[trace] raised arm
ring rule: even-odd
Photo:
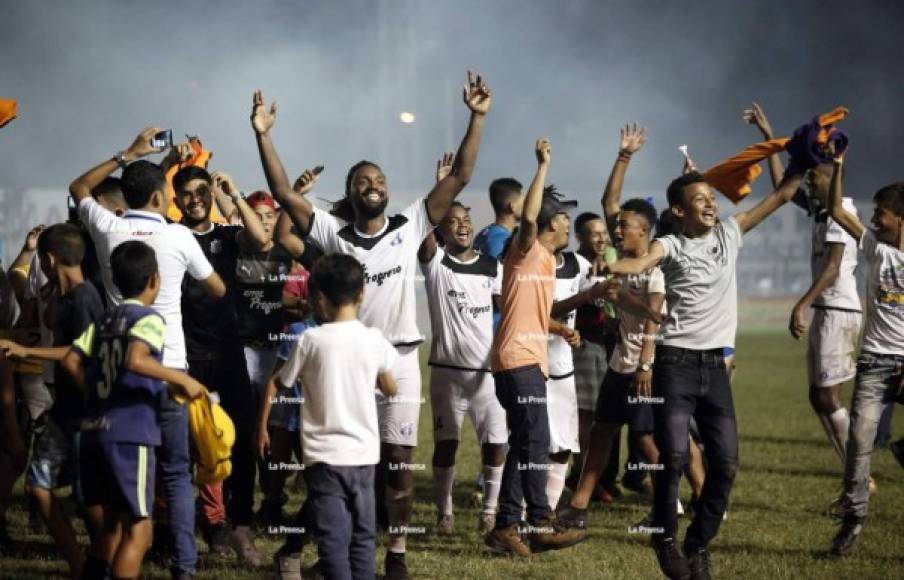
[[[659,264],[665,255],[664,249],[662,245],[658,240],[654,240],[650,246],[649,251],[646,255],[635,258],[623,258],[611,264],[607,264],[605,268],[610,273],[619,275],[640,274]]]
[[[528,252],[536,239],[538,231],[537,222],[542,203],[543,191],[551,157],[551,146],[549,140],[545,138],[541,138],[536,142],[535,151],[538,163],[537,171],[530,185],[523,201],[522,214],[516,240],[516,248],[524,254]]]
[[[611,238],[615,229],[615,221],[620,209],[624,178],[632,155],[642,147],[646,140],[646,128],[638,128],[637,123],[620,128],[620,139],[618,155],[605,187],[602,198],[602,205],[606,224]]]
[[[313,206],[303,195],[293,190],[281,161],[276,151],[270,134],[270,130],[275,122],[277,107],[275,100],[268,109],[264,104],[262,93],[259,89],[254,94],[251,121],[255,134],[262,165],[270,191],[282,208],[286,210],[300,231],[306,234],[309,230],[311,217],[313,213]],[[316,177],[310,183],[311,188]]]
[[[91,191],[96,187],[107,177],[120,167],[119,160],[115,157],[107,160],[90,169],[70,184],[69,191],[77,207],[82,200],[91,196]],[[161,129],[154,127],[150,127],[145,129],[137,136],[133,142],[122,154],[121,160],[125,163],[129,163],[150,154],[161,152],[162,148],[152,147],[151,142],[153,136]]]
[[[265,231],[259,217],[247,203],[241,195],[231,176],[222,171],[214,171],[211,175],[215,194],[217,198],[225,196],[229,198],[237,211],[244,227],[239,234],[241,243],[247,246],[249,250],[256,251],[261,250],[270,240]]]
[[[859,242],[864,232],[864,227],[856,215],[852,214],[844,209],[842,201],[842,185],[841,174],[843,163],[843,157],[840,156],[835,158],[833,162],[834,166],[829,190],[828,205],[830,216],[847,232]]]
[[[481,76],[468,71],[468,85],[464,88],[463,97],[465,103],[471,112],[468,128],[457,152],[452,170],[442,179],[438,181],[428,195],[426,200],[427,210],[431,221],[436,224],[445,216],[456,197],[464,188],[471,178],[476,162],[486,114],[491,106],[491,93]]]
[[[802,175],[798,173],[792,175],[784,174],[783,180],[775,191],[760,202],[750,210],[738,213],[734,216],[742,233],[746,233],[755,227],[793,197],[799,188]]]
[[[770,140],[774,139],[773,130],[763,109],[754,101],[749,109],[744,110],[742,117],[744,121],[757,127],[763,136],[764,140]],[[768,164],[774,189],[778,189],[784,174],[784,169],[778,154],[769,155]]]
[[[275,229],[276,235],[275,240],[286,249],[293,258],[297,260],[304,254],[305,248],[305,243],[303,239],[294,233],[292,226],[293,224],[287,212],[280,210]]]

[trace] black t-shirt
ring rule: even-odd
[[[235,279],[236,263],[239,252],[237,237],[242,227],[215,224],[212,229],[203,234],[195,233],[195,238],[215,271],[222,278],[227,290],[225,296],[219,299],[211,297],[207,294],[201,282],[186,275],[183,281],[182,298],[181,302],[184,331],[188,358],[217,350],[225,345],[238,345],[237,328],[237,318],[235,298]]]
[[[96,250],[96,247],[90,235],[83,231],[83,237],[85,241],[85,254],[81,265],[85,280],[91,282],[100,295],[103,304],[106,306],[106,295],[102,276],[102,272]]]
[[[91,282],[87,280],[57,299],[53,339],[53,346],[69,346],[92,324],[100,321],[104,313],[104,307],[100,294]],[[58,425],[67,430],[77,429],[85,411],[84,397],[80,388],[63,368],[59,362],[54,367],[54,403],[49,414]]]
[[[291,271],[293,258],[278,242],[270,250],[261,252],[240,252],[236,265],[235,272],[236,303],[238,314],[239,337],[244,343],[267,341],[271,340],[272,336],[282,331],[284,324],[284,312],[282,302],[282,291]]]

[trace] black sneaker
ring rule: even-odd
[[[654,535],[651,539],[651,544],[656,554],[662,573],[671,580],[690,580],[691,576],[690,566],[688,561],[682,552],[678,547],[673,537],[661,537]]]
[[[851,515],[846,515],[842,521],[841,526],[832,543],[830,553],[835,556],[846,556],[854,546],[863,529],[865,518]]]
[[[409,578],[407,567],[405,560],[405,554],[392,552],[387,551],[385,561],[385,580],[408,580]]]
[[[707,548],[685,549],[685,553],[689,563],[691,580],[711,580],[711,576],[709,572],[709,554]]]
[[[556,512],[556,520],[559,525],[568,529],[578,529],[583,530],[587,529],[588,515],[588,510],[575,508],[569,505],[567,505]]]
[[[889,447],[890,450],[903,469],[904,467],[904,439],[902,439],[897,441],[890,444]]]

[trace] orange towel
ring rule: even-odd
[[[0,98],[0,127],[3,127],[17,116],[17,102],[14,100]]]
[[[212,153],[204,149],[199,137],[189,137],[189,143],[194,153],[185,161],[179,164],[170,167],[166,174],[167,187],[166,192],[168,203],[167,216],[175,222],[181,221],[182,214],[175,202],[175,192],[172,186],[173,177],[180,169],[190,166],[198,166],[206,169],[209,162],[212,157]],[[211,211],[211,221],[215,223],[220,223],[225,224],[226,220],[221,216],[214,200]]]
[[[791,139],[781,138],[754,144],[702,173],[708,183],[736,204],[751,192],[751,185],[759,176],[762,172],[759,162],[776,153],[783,151]],[[849,111],[843,107],[838,107],[833,110],[818,116],[816,122],[820,128],[816,140],[821,143],[826,143],[834,131],[833,124],[846,118]]]

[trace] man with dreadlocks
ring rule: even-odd
[[[276,103],[265,108],[261,91],[255,93],[252,121],[264,170],[270,189],[303,235],[326,253],[351,254],[365,267],[365,291],[359,317],[365,325],[378,328],[396,348],[399,355],[391,371],[398,385],[398,394],[392,397],[377,396],[381,436],[381,460],[377,475],[377,491],[383,486],[390,536],[386,561],[386,579],[408,578],[405,557],[406,532],[412,509],[414,487],[411,460],[417,437],[421,395],[421,381],[417,347],[423,338],[416,324],[415,278],[418,272],[417,252],[421,243],[447,213],[456,197],[468,183],[475,165],[485,118],[491,103],[491,94],[481,76],[470,73],[462,96],[471,113],[469,124],[450,173],[436,183],[428,195],[417,199],[398,215],[385,215],[389,195],[386,178],[378,164],[363,160],[350,168],[346,181],[345,197],[329,213],[315,207],[303,196],[313,187],[316,176],[312,170],[301,175],[298,192],[293,190],[269,134],[276,118]]]

